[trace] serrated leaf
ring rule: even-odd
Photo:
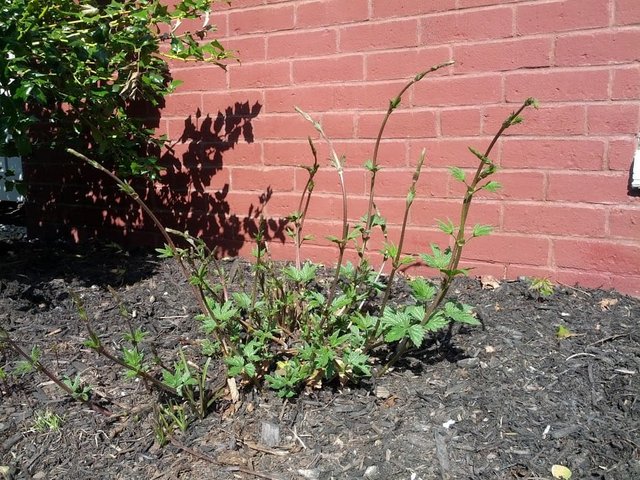
[[[473,231],[472,233],[473,237],[477,237],[490,235],[494,228],[488,225],[483,225],[477,224],[473,227]]]
[[[423,278],[417,278],[410,281],[409,285],[412,290],[413,295],[416,300],[423,302],[429,301],[434,297],[436,292],[436,288],[430,283]]]
[[[492,192],[496,192],[502,188],[502,184],[496,181],[491,181],[480,187],[483,189]]]
[[[437,220],[438,226],[439,229],[443,232],[450,235],[453,235],[456,227],[450,219],[447,219],[447,221]]]
[[[432,251],[432,255],[424,254],[420,254],[420,257],[424,262],[427,266],[441,270],[447,268],[451,259],[451,252],[448,247],[443,253],[438,245],[432,243],[430,246]]]
[[[426,332],[424,328],[420,325],[411,325],[407,331],[407,335],[411,341],[416,347],[420,347],[424,338]]]
[[[458,167],[450,167],[449,170],[453,178],[461,182],[465,182],[466,176],[465,172],[460,168]]]
[[[249,363],[245,365],[244,366],[244,371],[248,377],[253,378],[257,377],[256,376],[256,368],[254,364],[250,363]]]
[[[444,306],[443,312],[446,317],[456,322],[462,323],[470,325],[479,325],[480,323],[474,315],[470,306],[456,302],[447,302]]]
[[[449,324],[449,321],[445,317],[441,311],[437,311],[439,312],[434,313],[424,327],[426,331],[436,332],[441,330]]]

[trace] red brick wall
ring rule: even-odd
[[[177,158],[195,141],[203,156],[189,166],[212,170],[206,181],[191,182],[191,193],[210,206],[192,208],[205,214],[212,205],[206,198],[223,199],[226,204],[209,234],[221,233],[223,223],[232,218],[235,226],[228,230],[239,239],[254,225],[259,198],[270,187],[273,191],[263,213],[274,220],[295,210],[307,173],[295,165],[312,163],[306,138],[317,136],[311,126],[293,111],[296,104],[321,121],[340,153],[346,154],[350,217],[355,220],[365,212],[368,178],[361,166],[372,155],[373,141],[389,101],[412,75],[437,63],[453,59],[457,64],[428,77],[405,95],[401,109],[391,117],[379,159],[383,168],[378,186],[380,211],[391,221],[391,234],[396,236],[410,177],[422,147],[428,150],[405,246],[412,252],[426,251],[431,240],[444,240],[434,227],[436,218],[456,218],[461,187],[448,177],[447,166],[473,167],[475,160],[466,146],[483,149],[506,115],[529,95],[540,100],[540,109],[525,111],[525,123],[511,129],[495,150],[495,161],[502,167],[497,179],[506,186],[500,194],[483,194],[472,208],[471,221],[495,224],[495,235],[474,240],[467,246],[464,265],[476,267],[475,273],[513,278],[521,275],[548,276],[561,283],[612,288],[640,296],[640,196],[629,188],[633,155],[640,130],[640,2],[638,0],[235,0],[230,7],[218,6],[212,18],[226,47],[238,49],[242,64],[230,65],[227,74],[211,66],[175,65],[174,76],[185,81],[178,91],[170,98],[160,121],[160,130],[177,140],[185,133],[185,120],[190,116],[196,133],[208,114],[214,118],[221,112],[220,127],[213,137],[192,135],[190,140],[176,144]],[[326,148],[318,141],[323,162],[310,211],[308,231],[318,236],[303,249],[305,257],[332,263],[336,250],[322,236],[338,232],[341,206],[335,172],[328,166]],[[253,116],[229,139],[227,125],[239,106],[253,107]],[[293,250],[276,242],[271,246],[275,255],[292,258]],[[241,254],[249,254],[251,242],[237,243]],[[223,148],[207,148],[211,144],[227,142]]]

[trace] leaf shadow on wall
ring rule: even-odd
[[[130,184],[166,226],[205,239],[210,246],[217,247],[219,255],[236,256],[244,245],[255,237],[262,220],[263,212],[273,193],[270,187],[242,206],[233,203],[228,181],[216,181],[216,176],[223,176],[225,153],[243,143],[254,143],[253,122],[263,108],[259,103],[237,102],[214,115],[198,111],[184,120],[183,132],[165,152],[150,152],[160,156],[160,163],[165,169],[159,181],[155,183],[139,178],[130,180]],[[43,239],[68,240],[78,243],[97,238],[114,241],[125,247],[156,246],[163,244],[163,239],[151,221],[133,200],[122,193],[106,175],[64,153],[56,152],[44,152],[24,163],[28,186],[27,223],[30,235]],[[266,240],[278,240],[284,242],[287,220],[283,218],[265,218],[263,225]],[[149,117],[148,128],[158,128],[161,115]]]

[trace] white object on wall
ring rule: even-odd
[[[22,162],[20,157],[0,157],[0,174],[4,174],[8,171],[12,171],[14,175],[13,177],[9,177],[9,180],[23,180]],[[4,175],[0,175],[0,201],[22,202],[25,199],[14,189],[7,192],[5,181],[2,177]]]
[[[632,176],[632,180],[631,184],[632,188],[640,188],[640,144],[636,150],[634,157],[633,164]]]

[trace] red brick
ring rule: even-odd
[[[172,77],[176,80],[184,81],[178,88],[177,92],[184,92],[201,91],[225,89],[227,86],[227,73],[217,66],[206,64],[194,67],[184,68],[176,68],[171,71]]]
[[[612,174],[570,172],[572,173],[550,172],[548,176],[548,182],[547,199],[553,201],[563,201],[589,203],[614,204],[628,201],[627,193],[628,175],[623,172]]]
[[[244,166],[257,165],[262,165],[262,155],[263,147],[261,143],[252,143],[240,142],[233,147],[222,154],[222,159],[225,165],[240,165]]]
[[[505,278],[512,279],[517,279],[521,277],[538,278],[548,278],[552,280],[555,278],[555,271],[553,268],[545,266],[539,267],[515,265],[509,264],[506,268],[506,273]]]
[[[227,5],[225,2],[219,2],[218,8],[229,10],[234,10],[241,9],[263,5],[266,3],[265,0],[235,0]]]
[[[573,69],[569,71],[552,71],[515,73],[506,75],[505,82],[505,97],[507,102],[518,102],[529,97],[534,97],[541,102],[554,101],[583,101],[608,99],[609,95],[608,89],[609,79],[609,72],[602,70],[593,71],[589,70],[577,71]]]
[[[472,239],[465,248],[462,257],[474,260],[498,262],[507,264],[534,265],[532,266],[547,265],[550,252],[550,241],[546,238],[529,235],[504,234],[496,233],[486,237],[480,237]]]
[[[290,86],[290,87],[279,89],[269,89],[264,92],[264,99],[265,112],[272,113],[277,113],[284,112],[289,113],[294,112],[294,106],[298,106],[308,112],[333,110],[335,103],[335,89],[329,86]]]
[[[376,52],[366,53],[366,79],[371,80],[402,79],[408,81],[413,78],[416,74],[426,70],[432,66],[443,63],[451,59],[450,47],[446,46],[437,46],[415,49],[406,49],[387,52]],[[429,76],[437,75],[449,72],[450,68],[444,68],[434,72],[430,73]]]
[[[166,97],[165,102],[165,106],[162,111],[163,117],[185,117],[191,115],[195,115],[197,111],[202,110],[202,95],[199,93],[174,93]]]
[[[456,224],[459,223],[462,201],[457,199],[444,199],[431,198],[425,199],[417,197],[410,212],[411,225],[436,228],[438,219],[445,221],[449,219]],[[500,209],[498,204],[494,202],[485,202],[475,201],[471,206],[467,223],[468,228],[472,228],[474,224],[478,223],[496,226],[500,224]]]
[[[341,189],[338,175],[336,170],[327,164],[323,164],[316,174],[314,178],[315,187],[313,192],[319,192],[324,194],[335,193],[341,193]],[[350,169],[344,169],[344,175],[345,187],[350,195],[365,195],[365,182],[368,186],[368,177],[363,169],[352,170]],[[296,177],[296,187],[301,190],[306,183],[308,176],[305,171]]]
[[[640,277],[627,276],[621,275],[611,275],[612,286],[615,290],[628,295],[640,298]]]
[[[478,192],[478,198],[484,198],[506,200],[544,200],[546,184],[546,177],[543,172],[521,171],[509,171],[499,170],[490,180],[498,181],[504,187],[494,193],[485,191]]]
[[[551,135],[555,136],[566,135],[579,135],[585,133],[586,115],[585,107],[581,105],[570,105],[552,106],[542,105],[538,110],[528,109],[523,112],[524,121],[520,124],[511,127],[506,131],[506,135]],[[510,107],[496,106],[484,107],[483,112],[483,132],[487,134],[495,134],[509,114],[515,110],[516,105]]]
[[[611,210],[609,214],[609,232],[612,237],[620,237],[630,239],[640,240],[640,203],[634,207],[628,208],[616,207]]]
[[[362,55],[348,55],[337,57],[323,57],[314,59],[296,60],[292,61],[292,76],[294,84],[314,82],[315,83],[344,82],[354,80],[362,80],[364,77],[364,60]]]
[[[263,110],[264,100],[262,92],[258,90],[234,90],[236,91],[212,92],[206,92],[202,94],[202,115],[210,114],[214,116],[219,112],[226,112],[230,107],[234,112],[238,107],[238,105],[248,103],[251,109],[258,110],[261,114]]]
[[[612,87],[611,99],[615,100],[622,100],[626,99],[631,100],[637,100],[640,96],[640,67],[637,65],[628,67],[613,70]]]
[[[351,0],[347,2],[343,0],[320,0],[322,1],[307,2],[297,5],[296,16],[296,27],[302,28],[341,24],[367,20],[369,11],[368,4],[368,0]]]
[[[504,71],[516,70],[522,68],[547,67],[551,66],[551,56],[553,49],[553,40],[549,38],[526,38],[528,39],[505,40],[487,43],[474,43],[453,46],[453,58],[457,61],[453,70],[457,73]]]
[[[325,134],[331,139],[349,139],[354,138],[355,125],[356,121],[356,116],[351,112],[328,112],[322,114],[321,121]]]
[[[365,140],[339,141],[334,143],[334,147],[339,154],[346,156],[348,167],[354,167],[363,166],[367,160],[373,158],[374,142],[371,138]],[[378,153],[378,164],[384,167],[403,167],[408,165],[407,158],[407,140],[383,139],[380,145]]]
[[[243,88],[251,88],[279,86],[287,85],[291,83],[291,79],[290,66],[289,62],[281,61],[283,62],[271,62],[251,63],[235,65],[228,67],[230,88],[234,89]]]
[[[440,115],[440,133],[444,136],[475,136],[480,134],[481,130],[481,117],[479,108],[463,108],[461,109],[453,109],[441,110]]]
[[[264,154],[264,164],[269,166],[274,165],[286,165],[293,166],[310,164],[312,156],[311,155],[308,142],[304,141],[270,141],[263,144]]]
[[[426,158],[425,165],[429,167],[442,167],[447,168],[451,166],[455,166],[463,168],[476,168],[478,164],[478,159],[469,150],[469,146],[482,151],[488,146],[490,139],[486,137],[480,137],[472,139],[442,138],[437,139],[417,140],[409,142],[409,157],[414,165],[424,147],[426,150]],[[493,154],[489,156],[498,164],[500,157],[498,151],[494,150]]]
[[[517,5],[516,10],[516,17],[517,33],[523,35],[539,33],[552,33],[564,31],[608,26],[609,18],[609,0],[561,0],[560,1]]]
[[[481,6],[488,6],[503,5],[507,3],[513,3],[523,1],[521,0],[458,0],[457,4],[459,9]]]
[[[609,241],[559,239],[554,241],[555,262],[558,267],[599,272],[607,272],[628,275],[640,275],[640,245]]]
[[[239,61],[243,63],[247,63],[257,61],[261,61],[266,59],[266,36],[255,36],[253,37],[238,37],[224,40],[224,44],[225,48],[236,52],[236,55]]]
[[[571,270],[559,269],[554,277],[555,281],[565,285],[592,288],[609,289],[613,287],[612,278],[610,274],[577,270]]]
[[[386,110],[389,105],[389,101],[397,96],[405,84],[404,80],[395,82],[373,83],[360,83],[341,85],[336,85],[334,90],[335,98],[335,109],[342,110]],[[410,104],[411,93],[407,92],[403,98],[400,109]]]
[[[267,58],[271,59],[278,58],[306,57],[320,55],[329,55],[337,52],[337,30],[333,30],[326,29],[315,31],[300,31],[282,34],[275,34],[267,36]]]
[[[237,11],[230,11],[228,15],[229,31],[234,35],[242,35],[250,33],[255,33],[270,32],[291,29],[294,27],[294,5],[283,5],[281,6],[268,6],[268,7]]]
[[[623,134],[627,133],[632,134],[638,132],[639,122],[640,105],[634,105],[615,104],[611,105],[589,105],[587,108],[587,126],[589,134]]]
[[[416,187],[417,193],[417,198],[421,198],[423,199],[431,197],[442,198],[446,198],[449,190],[449,183],[452,181],[448,170],[430,168],[427,164],[423,168]],[[410,175],[412,171],[407,171],[406,175]]]
[[[383,134],[385,138],[436,137],[436,114],[432,111],[412,111],[405,111],[395,112],[391,117],[387,123]],[[384,115],[376,113],[360,113],[357,118],[357,130],[359,138],[376,138]]]
[[[422,106],[441,105],[453,105],[457,106],[468,105],[475,105],[489,103],[496,103],[502,101],[503,96],[502,87],[502,78],[498,75],[474,76],[454,77],[450,76],[427,78],[421,82],[422,84],[414,93],[414,105]]]
[[[258,116],[252,123],[255,136],[261,140],[272,139],[285,139],[290,140],[295,139],[304,140],[310,135],[315,137],[315,129],[296,112],[284,114],[267,114]]]
[[[581,207],[570,205],[546,205],[542,203],[528,203],[524,204],[506,204],[504,207],[503,230],[510,232],[540,234],[582,236],[593,237],[601,237],[605,235],[605,210],[601,208]]]
[[[604,65],[615,63],[628,63],[640,60],[640,29],[629,30],[609,31],[561,36],[556,40],[556,52],[555,61],[557,66]]]
[[[523,139],[510,137],[502,140],[502,160],[501,165],[505,168],[527,168],[536,169],[540,168],[561,169],[596,170],[601,170],[604,162],[605,143],[603,140],[580,138],[582,139]]]
[[[421,35],[420,39],[422,43],[433,45],[458,41],[491,40],[513,36],[513,10],[509,7],[503,8],[490,8],[474,11],[457,11],[427,16],[421,19],[420,27]]]
[[[268,186],[277,192],[285,192],[292,191],[294,186],[294,177],[292,168],[264,168],[260,169],[253,167],[248,168],[236,167],[230,168],[231,184],[231,188],[235,191],[265,191]]]
[[[373,12],[373,18],[388,18],[398,16],[406,16],[426,14],[435,12],[452,10],[455,6],[456,0],[440,0],[436,2],[426,2],[423,0],[396,0],[392,2],[385,0],[373,0],[372,4]]]
[[[620,25],[631,25],[640,23],[640,9],[636,0],[615,0],[615,24]]]
[[[620,170],[625,172],[629,172],[632,164],[635,152],[638,147],[638,143],[635,136],[630,136],[624,140],[610,140],[609,143],[607,155],[608,163],[608,168],[612,170]]]
[[[410,47],[414,47],[418,45],[417,31],[419,22],[415,19],[403,19],[385,22],[361,24],[342,27],[340,31],[339,47],[342,52],[365,51],[369,51],[379,49],[384,49]]]

